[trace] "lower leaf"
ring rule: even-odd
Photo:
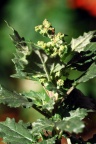
[[[26,124],[20,123],[16,123],[14,119],[7,118],[6,121],[2,122],[0,122],[0,137],[3,137],[4,142],[8,142],[7,143],[9,142],[11,144],[30,144],[34,143],[34,139],[32,137],[31,133],[27,130],[27,126],[24,125]]]

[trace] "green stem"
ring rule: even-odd
[[[44,109],[43,111],[39,109],[41,108],[39,108],[35,105],[32,106],[32,107],[41,114],[47,118],[50,118],[51,116],[51,115],[47,113],[49,112],[44,112]]]
[[[51,79],[47,69],[44,61],[43,60],[41,53],[39,51],[40,58],[44,68],[44,70],[46,74],[48,81],[51,81]]]

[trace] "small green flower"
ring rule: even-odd
[[[38,25],[40,26],[35,26],[35,30],[36,32],[41,30],[42,29],[42,25]]]
[[[64,81],[61,79],[60,78],[57,82],[57,88],[59,88],[64,85]]]
[[[51,41],[46,43],[47,47],[51,47],[53,43]]]
[[[45,41],[38,41],[37,44],[38,46],[44,49],[45,47],[46,49],[46,43],[43,42]]]
[[[59,56],[63,55],[61,54],[64,53],[65,46],[64,45],[60,45],[58,53]]]

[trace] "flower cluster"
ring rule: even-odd
[[[67,46],[64,40],[65,35],[61,33],[55,34],[55,30],[49,22],[45,19],[43,22],[43,24],[35,27],[35,30],[38,31],[40,31],[38,32],[44,36],[46,36],[51,40],[45,43],[44,41],[39,41],[37,42],[37,46],[41,47],[45,51],[47,55],[50,55],[50,57],[56,57],[58,54],[61,58],[66,51],[67,50]]]

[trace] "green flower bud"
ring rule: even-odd
[[[46,43],[47,47],[48,47],[52,46],[52,42],[48,42]]]
[[[50,28],[51,25],[50,21],[49,23],[47,19],[46,18],[43,22],[43,26],[47,28],[47,29]]]
[[[64,85],[64,81],[61,79],[60,78],[57,82],[57,86],[59,89],[59,87]]]

